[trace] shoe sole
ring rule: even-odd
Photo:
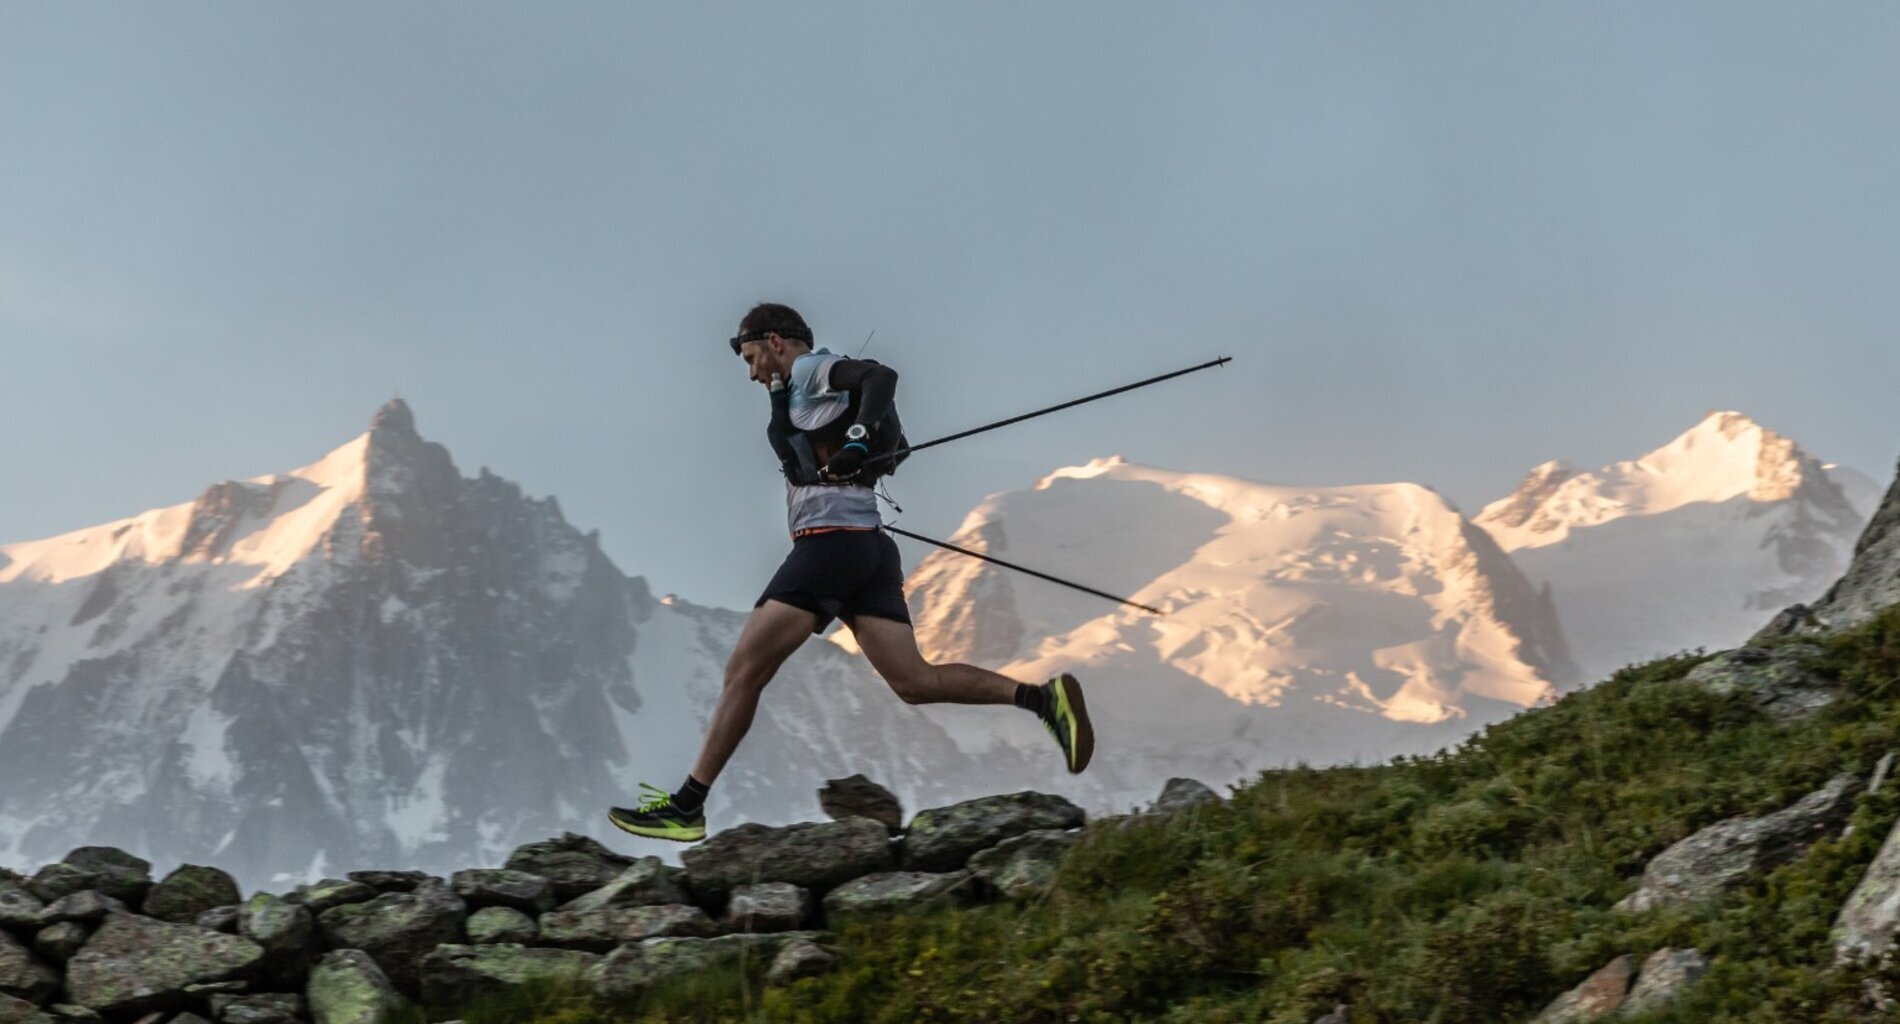
[[[1092,758],[1094,743],[1093,733],[1079,682],[1070,674],[1064,673],[1059,679],[1058,683],[1076,726],[1072,742],[1073,756],[1069,770],[1072,775],[1084,770]]]
[[[695,842],[705,838],[705,831],[703,827],[693,831],[684,830],[664,831],[649,831],[637,826],[627,825],[611,814],[607,815],[611,823],[621,830],[635,836],[681,842]]]

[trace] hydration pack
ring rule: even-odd
[[[908,458],[909,441],[905,438],[895,403],[888,413],[869,426],[869,434],[864,442],[870,453],[863,470],[849,481],[825,480],[817,453],[818,443],[834,453],[844,445],[846,428],[855,421],[860,397],[854,393],[846,410],[830,422],[810,430],[799,429],[792,422],[790,412],[790,387],[784,387],[771,392],[772,416],[766,433],[788,480],[797,485],[850,485],[872,486],[881,477],[894,474],[896,467]]]

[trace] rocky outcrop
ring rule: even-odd
[[[1781,612],[1757,635],[1757,639],[1785,635],[1818,633],[1849,628],[1869,620],[1885,608],[1900,604],[1900,477],[1899,473],[1857,541],[1848,570],[1812,605],[1794,605]]]
[[[1857,958],[1874,959],[1883,956],[1893,947],[1896,930],[1900,928],[1900,823],[1896,823],[1844,904],[1833,926],[1833,938],[1837,960],[1844,961]]]
[[[1533,1020],[1533,1024],[1584,1024],[1605,1019],[1618,1010],[1626,999],[1634,972],[1632,957],[1625,955],[1617,957],[1572,990],[1563,994]]]
[[[1177,777],[1168,779],[1158,797],[1151,805],[1150,812],[1166,814],[1222,802],[1221,798],[1214,790],[1197,780]]]
[[[1645,959],[1636,983],[1623,1003],[1618,1016],[1632,1017],[1658,1010],[1675,1000],[1707,971],[1709,964],[1708,958],[1696,949],[1658,949]]]
[[[572,833],[515,849],[506,868],[462,869],[449,880],[416,872],[367,871],[213,907],[204,904],[238,895],[217,868],[181,868],[153,886],[141,860],[108,848],[74,851],[78,862],[48,865],[29,879],[0,871],[0,1024],[156,1024],[167,1015],[169,1024],[389,1024],[416,1015],[412,998],[440,1009],[549,980],[575,984],[610,997],[636,994],[657,981],[727,963],[769,964],[768,981],[786,983],[836,968],[837,956],[812,925],[859,916],[887,915],[1040,891],[1078,835],[1062,829],[1020,830],[1044,822],[1081,824],[1081,814],[1060,798],[1021,793],[922,812],[924,848],[974,865],[945,872],[898,871],[887,824],[864,816],[775,828],[741,825],[685,852],[686,869],[624,857]],[[152,910],[193,922],[160,920]]]
[[[1676,999],[1706,971],[1709,962],[1698,950],[1659,949],[1644,960],[1639,974],[1635,969],[1633,956],[1623,955],[1615,958],[1576,987],[1560,996],[1533,1020],[1532,1024],[1587,1024],[1598,1021],[1630,1018],[1660,1009]]]
[[[1714,656],[1686,674],[1682,683],[1701,687],[1718,694],[1744,694],[1769,716],[1784,721],[1796,721],[1811,717],[1837,700],[1838,689],[1815,672],[1812,666],[1822,651],[1817,644],[1803,642],[1771,646],[1746,646]]]
[[[1843,774],[1788,808],[1762,817],[1729,819],[1703,829],[1665,849],[1646,866],[1640,887],[1616,905],[1620,910],[1641,911],[1669,903],[1700,901],[1794,858],[1812,842],[1840,828],[1850,813],[1861,785],[1856,775]]]

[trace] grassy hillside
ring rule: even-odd
[[[1645,1022],[1865,1021],[1856,996],[1868,970],[1832,970],[1828,926],[1900,812],[1900,785],[1860,799],[1849,835],[1819,842],[1800,859],[1707,906],[1630,915],[1612,911],[1653,854],[1721,818],[1781,809],[1841,771],[1869,772],[1881,754],[1900,746],[1900,609],[1827,642],[1814,670],[1839,684],[1845,698],[1814,721],[1777,725],[1739,697],[1719,697],[1679,681],[1702,657],[1686,655],[1626,669],[1600,685],[1491,728],[1453,752],[1373,767],[1267,771],[1222,805],[1193,810],[1165,823],[1094,828],[1066,862],[1055,889],[1036,901],[900,918],[839,930],[840,972],[768,990],[755,970],[704,975],[652,993],[638,1006],[605,1006],[559,995],[467,1010],[471,1024],[537,1019],[583,1024],[597,1020],[851,1022],[976,1021],[1174,1021],[1306,1024],[1345,1001],[1355,1022],[1504,1022],[1524,1020],[1616,955],[1692,945],[1712,957],[1711,971],[1687,998]]]

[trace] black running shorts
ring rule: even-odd
[[[808,535],[794,540],[793,548],[756,603],[755,608],[772,599],[811,612],[819,616],[813,632],[822,634],[835,618],[852,624],[858,614],[911,623],[903,591],[903,574],[899,552],[894,542],[882,529],[839,530]]]

